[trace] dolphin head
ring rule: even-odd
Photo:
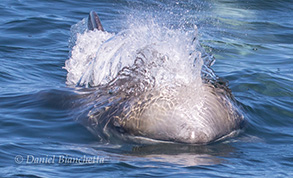
[[[231,134],[235,131],[240,130],[243,126],[243,117],[241,113],[233,102],[225,88],[217,88],[213,85],[208,83],[204,84],[201,89],[194,90],[193,83],[184,86],[180,86],[176,88],[168,89],[168,92],[160,90],[147,92],[133,99],[129,98],[125,104],[121,113],[112,120],[113,125],[122,133],[128,135],[149,138],[156,140],[178,142],[192,144],[206,144],[225,137]]]

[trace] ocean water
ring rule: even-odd
[[[158,1],[149,0],[139,1],[89,1],[77,2],[68,0],[56,1],[2,0],[0,4],[0,123],[0,177],[98,177],[146,177],[150,176],[163,177],[176,177],[180,176],[195,177],[293,177],[293,172],[293,65],[293,4],[290,0],[270,1],[234,1],[230,0]],[[156,25],[167,28],[179,33],[194,31],[194,24],[198,28],[197,39],[206,52],[214,56],[216,61],[212,68],[215,74],[228,84],[243,112],[247,125],[244,131],[237,136],[223,141],[201,146],[196,145],[164,143],[156,144],[142,144],[107,142],[100,140],[77,121],[81,116],[81,105],[86,105],[91,102],[73,86],[68,83],[67,70],[64,69],[66,61],[71,57],[70,41],[72,37],[70,28],[88,16],[90,10],[95,10],[99,15],[105,30],[112,34],[150,22],[156,24],[152,30],[156,33]]]

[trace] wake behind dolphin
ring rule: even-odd
[[[82,112],[78,119],[92,132],[104,141],[113,138],[138,142],[152,141],[165,141],[196,144],[206,144],[232,135],[242,128],[244,122],[244,118],[227,86],[219,81],[210,68],[214,61],[212,57],[206,53],[197,40],[197,27],[191,32],[167,28],[152,21],[141,24],[131,24],[129,28],[117,34],[107,33],[103,28],[99,18],[95,12],[91,12],[89,16],[72,27],[70,45],[71,50],[70,59],[66,61],[65,68],[68,72],[67,77],[67,85],[89,88],[87,93],[82,102]]]

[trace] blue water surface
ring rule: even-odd
[[[82,1],[60,0],[1,0],[0,7],[0,156],[0,177],[119,177],[145,177],[149,176],[164,177],[288,177],[293,177],[293,26],[293,3],[289,0],[270,1],[266,0],[247,0],[243,1],[231,0],[186,0],[182,1],[152,0],[124,0],[100,1],[88,0]],[[203,146],[176,144],[138,145],[129,143],[119,144],[101,142],[84,127],[75,120],[75,102],[80,101],[81,96],[65,84],[67,71],[63,69],[69,53],[68,42],[70,35],[70,27],[87,16],[92,9],[98,12],[105,30],[116,33],[126,28],[125,19],[136,16],[152,18],[172,28],[190,29],[196,24],[199,30],[199,40],[209,53],[215,55],[216,63],[212,68],[218,76],[227,81],[232,92],[243,109],[245,117],[248,122],[247,127],[238,137]],[[80,159],[75,163],[72,158]]]

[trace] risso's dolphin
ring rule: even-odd
[[[243,128],[244,118],[231,93],[226,84],[218,80],[211,80],[206,74],[201,74],[200,84],[195,80],[186,84],[178,85],[177,84],[160,87],[155,83],[159,80],[155,75],[145,74],[148,69],[155,66],[152,62],[147,64],[143,59],[152,56],[159,56],[153,52],[148,52],[147,49],[142,49],[143,52],[137,52],[137,56],[132,67],[125,67],[119,71],[117,76],[111,80],[106,84],[101,85],[96,88],[95,96],[91,95],[90,99],[94,106],[88,114],[86,125],[90,130],[102,138],[109,137],[117,137],[125,139],[175,142],[193,144],[207,144],[232,135]],[[89,30],[104,30],[98,16],[94,11],[89,14],[87,25]],[[162,56],[162,64],[166,59]]]

